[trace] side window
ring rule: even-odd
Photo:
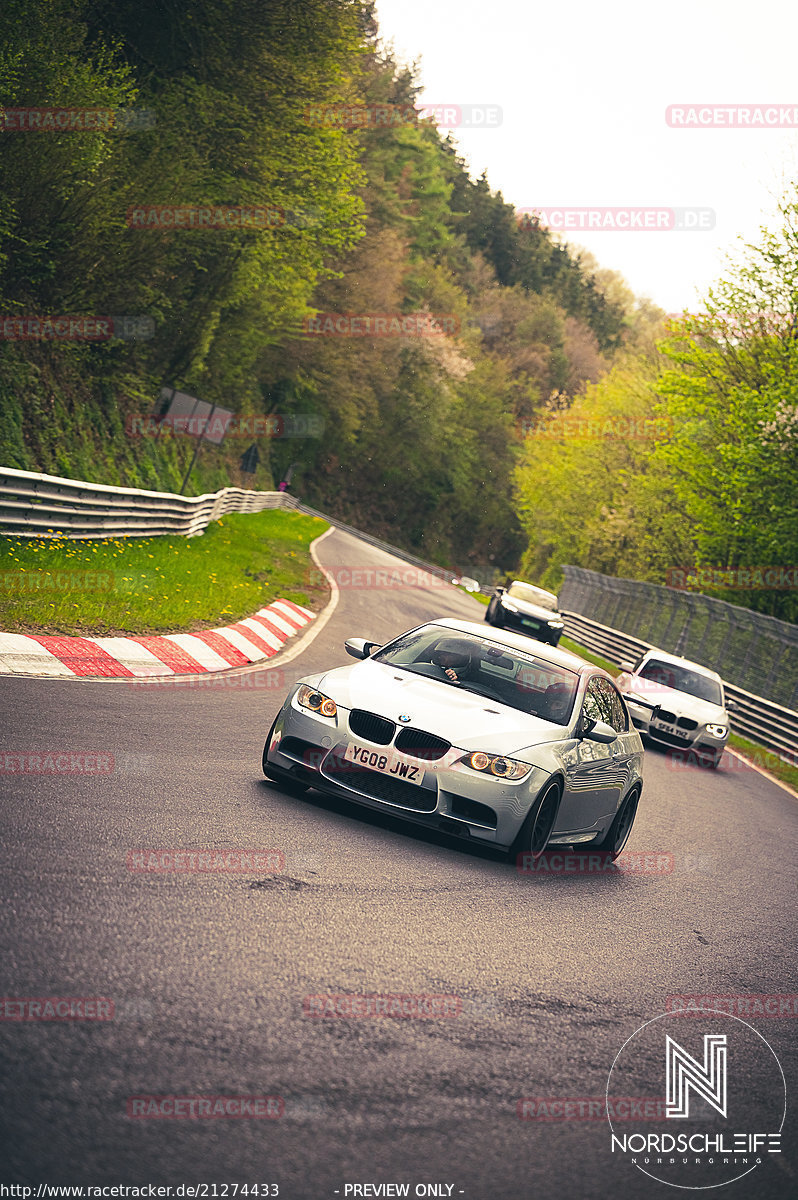
[[[598,680],[609,703],[612,716],[608,723],[618,732],[626,732],[628,728],[628,720],[624,704],[617,690],[609,680],[601,679]]]
[[[612,725],[612,709],[609,697],[604,694],[600,686],[602,682],[601,677],[593,677],[589,681],[583,705],[583,716],[595,721],[601,721]]]

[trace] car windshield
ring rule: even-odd
[[[509,648],[486,637],[467,634],[438,625],[428,625],[401,636],[374,655],[373,660],[424,676],[443,684],[467,690],[525,713],[561,725],[569,721],[579,682],[578,674],[534,654]]]
[[[723,702],[721,688],[717,681],[685,666],[663,662],[652,658],[640,669],[639,676],[660,685],[679,691],[720,706]]]
[[[537,605],[549,611],[557,612],[557,597],[549,592],[531,585],[520,582],[514,582],[506,593],[511,597],[529,603]]]

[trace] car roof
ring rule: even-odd
[[[665,663],[682,666],[695,671],[718,682],[722,683],[721,676],[716,672],[696,662],[653,648],[647,651],[639,666],[653,657]]]
[[[599,673],[612,680],[612,676],[568,651],[553,647],[526,636],[480,623],[445,617],[431,619],[426,623],[437,625],[490,640],[506,646],[511,649],[516,649],[572,671],[582,673],[589,671]]]

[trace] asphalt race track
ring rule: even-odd
[[[523,1097],[601,1097],[620,1046],[642,1023],[665,1012],[669,995],[795,994],[798,801],[755,772],[678,767],[663,753],[647,752],[643,800],[628,851],[671,858],[672,869],[593,875],[521,875],[500,856],[319,795],[292,796],[263,780],[260,752],[288,684],[303,674],[350,662],[342,645],[347,635],[383,640],[436,614],[481,619],[485,608],[454,588],[343,588],[333,618],[294,660],[192,687],[14,678],[2,679],[3,751],[112,754],[115,768],[105,776],[6,774],[2,777],[2,996],[112,997],[116,1015],[111,1022],[0,1021],[4,1183],[63,1184],[277,1183],[282,1200],[355,1196],[345,1185],[396,1182],[453,1185],[434,1194],[480,1200],[632,1198],[676,1194],[610,1154],[607,1122],[520,1120],[516,1102]],[[723,1189],[724,1198],[784,1198],[797,1194],[798,1019],[753,1020],[784,1066],[790,1103],[781,1156],[768,1156],[754,1175]],[[282,874],[147,874],[128,870],[127,851],[146,848],[270,848],[286,855]],[[460,1015],[441,1019],[313,1018],[304,1012],[303,997],[328,993],[450,994],[461,999]],[[128,1117],[128,1098],[143,1095],[281,1096],[285,1107],[278,1119],[145,1120]],[[317,548],[323,565],[407,566],[337,531]]]

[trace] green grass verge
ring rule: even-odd
[[[469,595],[480,603],[487,607],[490,602],[492,596],[486,596],[481,593],[469,592],[465,588],[461,588],[462,591]]]
[[[307,547],[329,526],[319,518],[278,510],[268,510],[261,513],[229,515],[209,527],[201,537],[112,538],[101,540],[71,540],[63,537],[30,539],[0,538],[0,629],[6,632],[77,635],[148,634],[198,630],[233,623],[281,596],[318,611],[329,597],[329,586],[311,560]]]
[[[576,654],[592,664],[610,673],[615,677],[618,672],[618,667],[607,660],[583,647],[577,643],[562,635],[559,644],[561,648]]]
[[[798,767],[786,761],[775,752],[767,749],[737,734],[731,733],[729,739],[730,745],[744,756],[750,759],[758,766],[767,771],[798,792]]]
[[[798,768],[780,757],[777,753],[732,732],[729,738],[729,745],[741,754],[798,792]],[[586,660],[616,676],[618,672],[618,666],[586,649],[569,638],[561,637],[560,646],[578,655]]]

